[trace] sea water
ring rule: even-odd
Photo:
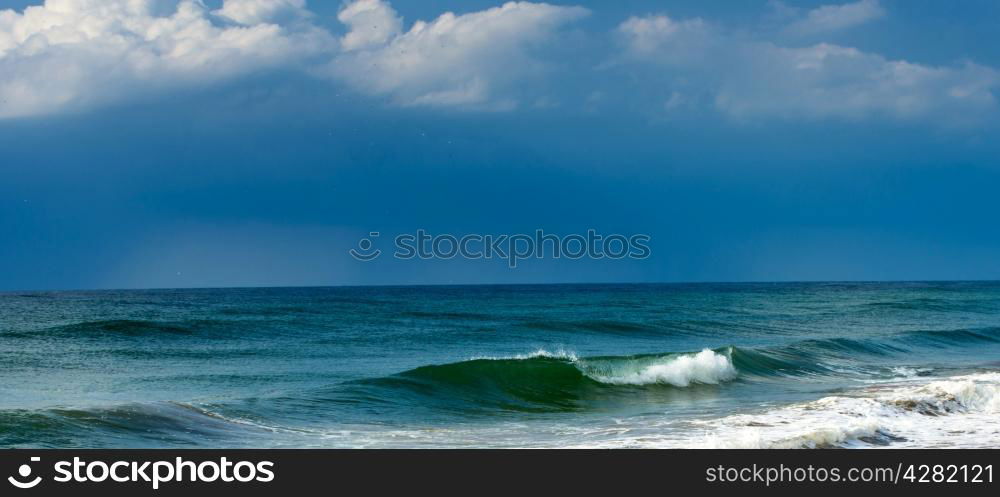
[[[1000,439],[1000,283],[980,282],[820,283],[372,287],[46,292],[0,293],[0,447],[609,447],[709,447],[790,448],[853,447],[998,447]]]

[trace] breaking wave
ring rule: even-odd
[[[1000,412],[1000,373],[982,373],[939,379],[917,384],[899,383],[874,386],[851,394],[825,397],[815,401],[787,406],[757,414],[731,416],[701,423],[711,433],[701,446],[725,448],[807,448],[893,447],[992,447],[996,434],[995,418]]]

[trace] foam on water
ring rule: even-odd
[[[492,360],[496,361],[505,360],[526,360],[540,358],[559,359],[574,362],[578,360],[577,355],[573,352],[562,349],[558,349],[554,351],[550,351],[546,349],[540,348],[532,352],[523,354],[518,354],[510,356],[495,356],[483,355],[470,357],[469,361],[484,360]]]
[[[686,387],[692,384],[717,384],[736,378],[737,372],[729,356],[706,349],[696,354],[664,357],[651,364],[636,366],[627,362],[608,369],[593,368],[584,363],[581,368],[587,376],[602,383],[617,385],[636,385],[667,384],[679,387]]]
[[[995,419],[1000,410],[1000,373],[983,373],[935,380],[919,384],[908,383],[888,384],[863,389],[852,395],[829,396],[815,401],[776,408],[757,414],[731,416],[699,423],[707,432],[703,440],[690,442],[692,446],[728,448],[807,448],[832,447],[993,447],[1000,431]]]

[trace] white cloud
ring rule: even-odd
[[[292,29],[280,25],[255,21],[279,12],[281,8],[267,10],[265,3],[279,8],[297,2],[282,0],[229,0],[220,11],[236,17],[240,25],[220,25],[200,2],[192,0],[173,2],[150,0],[48,0],[44,5],[28,7],[21,14],[10,10],[0,12],[0,118],[50,114],[128,99],[141,94],[214,83],[256,71],[286,66],[335,45],[337,41],[324,31],[308,26]]]
[[[225,0],[220,8],[211,12],[200,0],[48,0],[42,5],[28,7],[22,11],[0,10],[0,119],[80,110],[166,91],[210,85],[265,70],[304,70],[343,82],[364,93],[389,96],[393,102],[404,105],[458,106],[499,110],[515,107],[516,99],[508,93],[520,79],[542,70],[544,64],[529,53],[561,25],[586,15],[586,9],[515,1],[499,7],[461,15],[446,13],[431,22],[418,21],[406,32],[402,20],[389,4],[380,0],[357,0],[344,6],[337,18],[349,28],[341,39],[315,24],[304,0]]]
[[[801,48],[786,48],[764,43],[745,48],[748,58],[733,67],[732,72],[719,89],[716,100],[719,109],[735,117],[778,116],[789,118],[841,118],[854,120],[876,116],[896,118],[901,120],[935,117],[955,122],[978,116],[982,111],[996,105],[992,91],[1000,82],[996,70],[968,63],[952,67],[933,67],[900,60],[890,60],[882,56],[836,45],[822,44]]]
[[[348,51],[362,49],[376,48],[384,45],[403,32],[403,22],[394,9],[387,3],[380,0],[356,0],[343,8],[338,15],[338,19],[349,28],[348,33],[341,39],[343,49]]]
[[[781,22],[783,23],[796,18],[800,15],[801,9],[797,7],[791,6],[780,0],[768,0],[766,6],[768,13],[765,18],[771,22]]]
[[[668,59],[672,62],[690,62],[703,56],[717,40],[718,36],[710,26],[700,18],[678,21],[661,14],[643,17],[631,17],[619,26],[619,31],[628,38],[628,49],[637,57],[653,57],[661,60]]]
[[[823,34],[850,28],[884,17],[885,12],[878,0],[861,0],[853,3],[834,5],[825,5],[809,11],[804,18],[791,24],[787,29],[791,33],[802,35],[810,35]]]
[[[339,18],[351,28],[341,41],[348,50],[332,62],[328,73],[365,93],[388,96],[400,105],[455,106],[509,110],[517,102],[503,91],[511,88],[513,83],[540,71],[543,65],[530,54],[531,49],[550,37],[558,27],[587,15],[588,10],[578,7],[564,7],[538,3],[510,2],[496,8],[460,15],[446,12],[431,22],[418,21],[406,32],[401,31],[402,22],[386,3],[376,0],[362,0],[346,6]]]
[[[239,24],[248,25],[253,25],[265,23],[278,23],[292,21],[304,17],[308,17],[312,14],[306,9],[306,0],[224,0],[223,8],[213,12],[213,14]]]
[[[707,26],[704,22],[677,21],[661,16],[630,19],[619,26],[619,31],[626,41],[626,54],[630,60],[654,67],[662,77],[661,84],[675,91],[695,90],[709,93],[716,109],[734,118],[745,119],[758,117],[859,119],[877,117],[900,119],[933,118],[954,122],[973,120],[996,106],[994,91],[1000,84],[1000,74],[994,69],[967,62],[953,66],[931,66],[891,59],[852,48],[825,43],[804,47],[782,47],[770,42],[747,40]],[[693,29],[678,29],[686,25]]]

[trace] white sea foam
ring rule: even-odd
[[[531,353],[514,356],[515,359],[549,358],[560,359],[572,361],[577,361],[578,359],[575,353],[563,349],[559,349],[555,351],[549,351],[541,348]]]
[[[540,348],[530,353],[513,355],[509,356],[488,356],[484,355],[471,357],[469,360],[525,360],[539,358],[548,358],[565,360],[573,362],[577,361],[578,357],[574,352],[561,349],[554,351],[550,351]]]
[[[920,370],[914,368],[906,367],[894,367],[890,370],[896,375],[903,378],[910,378],[918,376],[920,372]]]
[[[706,349],[696,354],[663,357],[650,364],[625,362],[597,367],[583,364],[582,370],[590,377],[602,383],[624,385],[670,384],[679,387],[686,387],[692,384],[716,384],[734,379],[738,374],[729,356]]]
[[[701,422],[707,433],[703,440],[689,442],[691,446],[730,448],[786,448],[890,446],[895,447],[995,447],[1000,437],[1000,427],[995,419],[1000,410],[1000,374],[988,373],[934,380],[921,384],[906,383],[873,387],[861,391],[855,396],[831,396],[812,402],[782,407],[751,415],[739,415]]]

